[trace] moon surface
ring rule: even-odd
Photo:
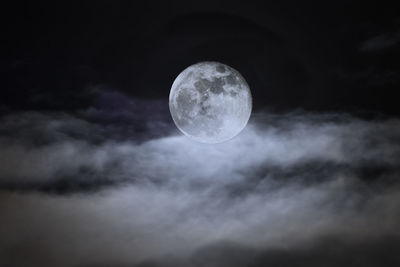
[[[169,96],[169,107],[173,120],[180,131],[190,138],[203,143],[218,143],[226,141],[232,138],[242,131],[249,119],[252,108],[252,99],[250,90],[248,84],[238,71],[224,64],[217,62],[201,62],[190,66],[181,72],[174,81]]]

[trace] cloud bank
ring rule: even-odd
[[[249,124],[242,133],[230,141],[215,145],[200,144],[190,140],[178,133],[161,101],[141,101],[129,99],[116,93],[108,93],[93,108],[73,113],[52,113],[30,112],[9,114],[0,118],[0,215],[0,265],[5,266],[291,266],[398,266],[400,259],[395,249],[400,243],[400,120],[393,118],[365,120],[346,114],[314,114],[299,112],[277,115],[264,112],[253,115]]]

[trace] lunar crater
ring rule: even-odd
[[[246,82],[239,72],[228,66],[217,62],[202,62],[189,67],[179,74],[172,86],[170,94],[170,111],[173,119],[178,128],[186,135],[195,140],[205,143],[219,143],[230,139],[239,133],[246,125],[251,113],[252,106],[252,102],[250,90]]]

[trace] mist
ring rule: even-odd
[[[16,112],[0,118],[0,240],[0,265],[5,266],[307,266],[351,266],[398,266],[400,259],[394,248],[400,244],[400,163],[400,120],[393,118],[364,119],[345,113],[313,113],[302,111],[280,114],[259,111],[253,114],[247,127],[236,137],[226,142],[214,145],[200,144],[180,134],[169,117],[167,100],[154,101],[130,99],[116,92],[106,92],[107,104],[102,101],[90,108],[73,112]]]

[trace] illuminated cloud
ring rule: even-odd
[[[150,127],[135,110],[140,102],[127,99],[122,109],[140,130],[130,129],[129,120],[109,122],[115,115],[102,106],[73,114],[57,113],[16,113],[2,118],[0,126],[0,186],[0,211],[2,218],[0,225],[0,266],[140,266],[232,266],[239,262],[241,266],[264,266],[270,264],[313,266],[308,259],[313,256],[315,266],[323,264],[326,259],[334,258],[342,265],[351,264],[345,261],[350,253],[357,255],[364,266],[373,266],[380,257],[391,257],[391,263],[399,261],[399,257],[387,247],[399,245],[400,207],[399,169],[400,163],[400,121],[396,119],[367,121],[344,114],[319,114],[297,113],[278,115],[262,113],[254,114],[248,126],[242,133],[231,141],[215,145],[199,144],[177,133],[167,117],[154,111],[152,124],[161,127]],[[386,244],[377,250],[375,244]]]

